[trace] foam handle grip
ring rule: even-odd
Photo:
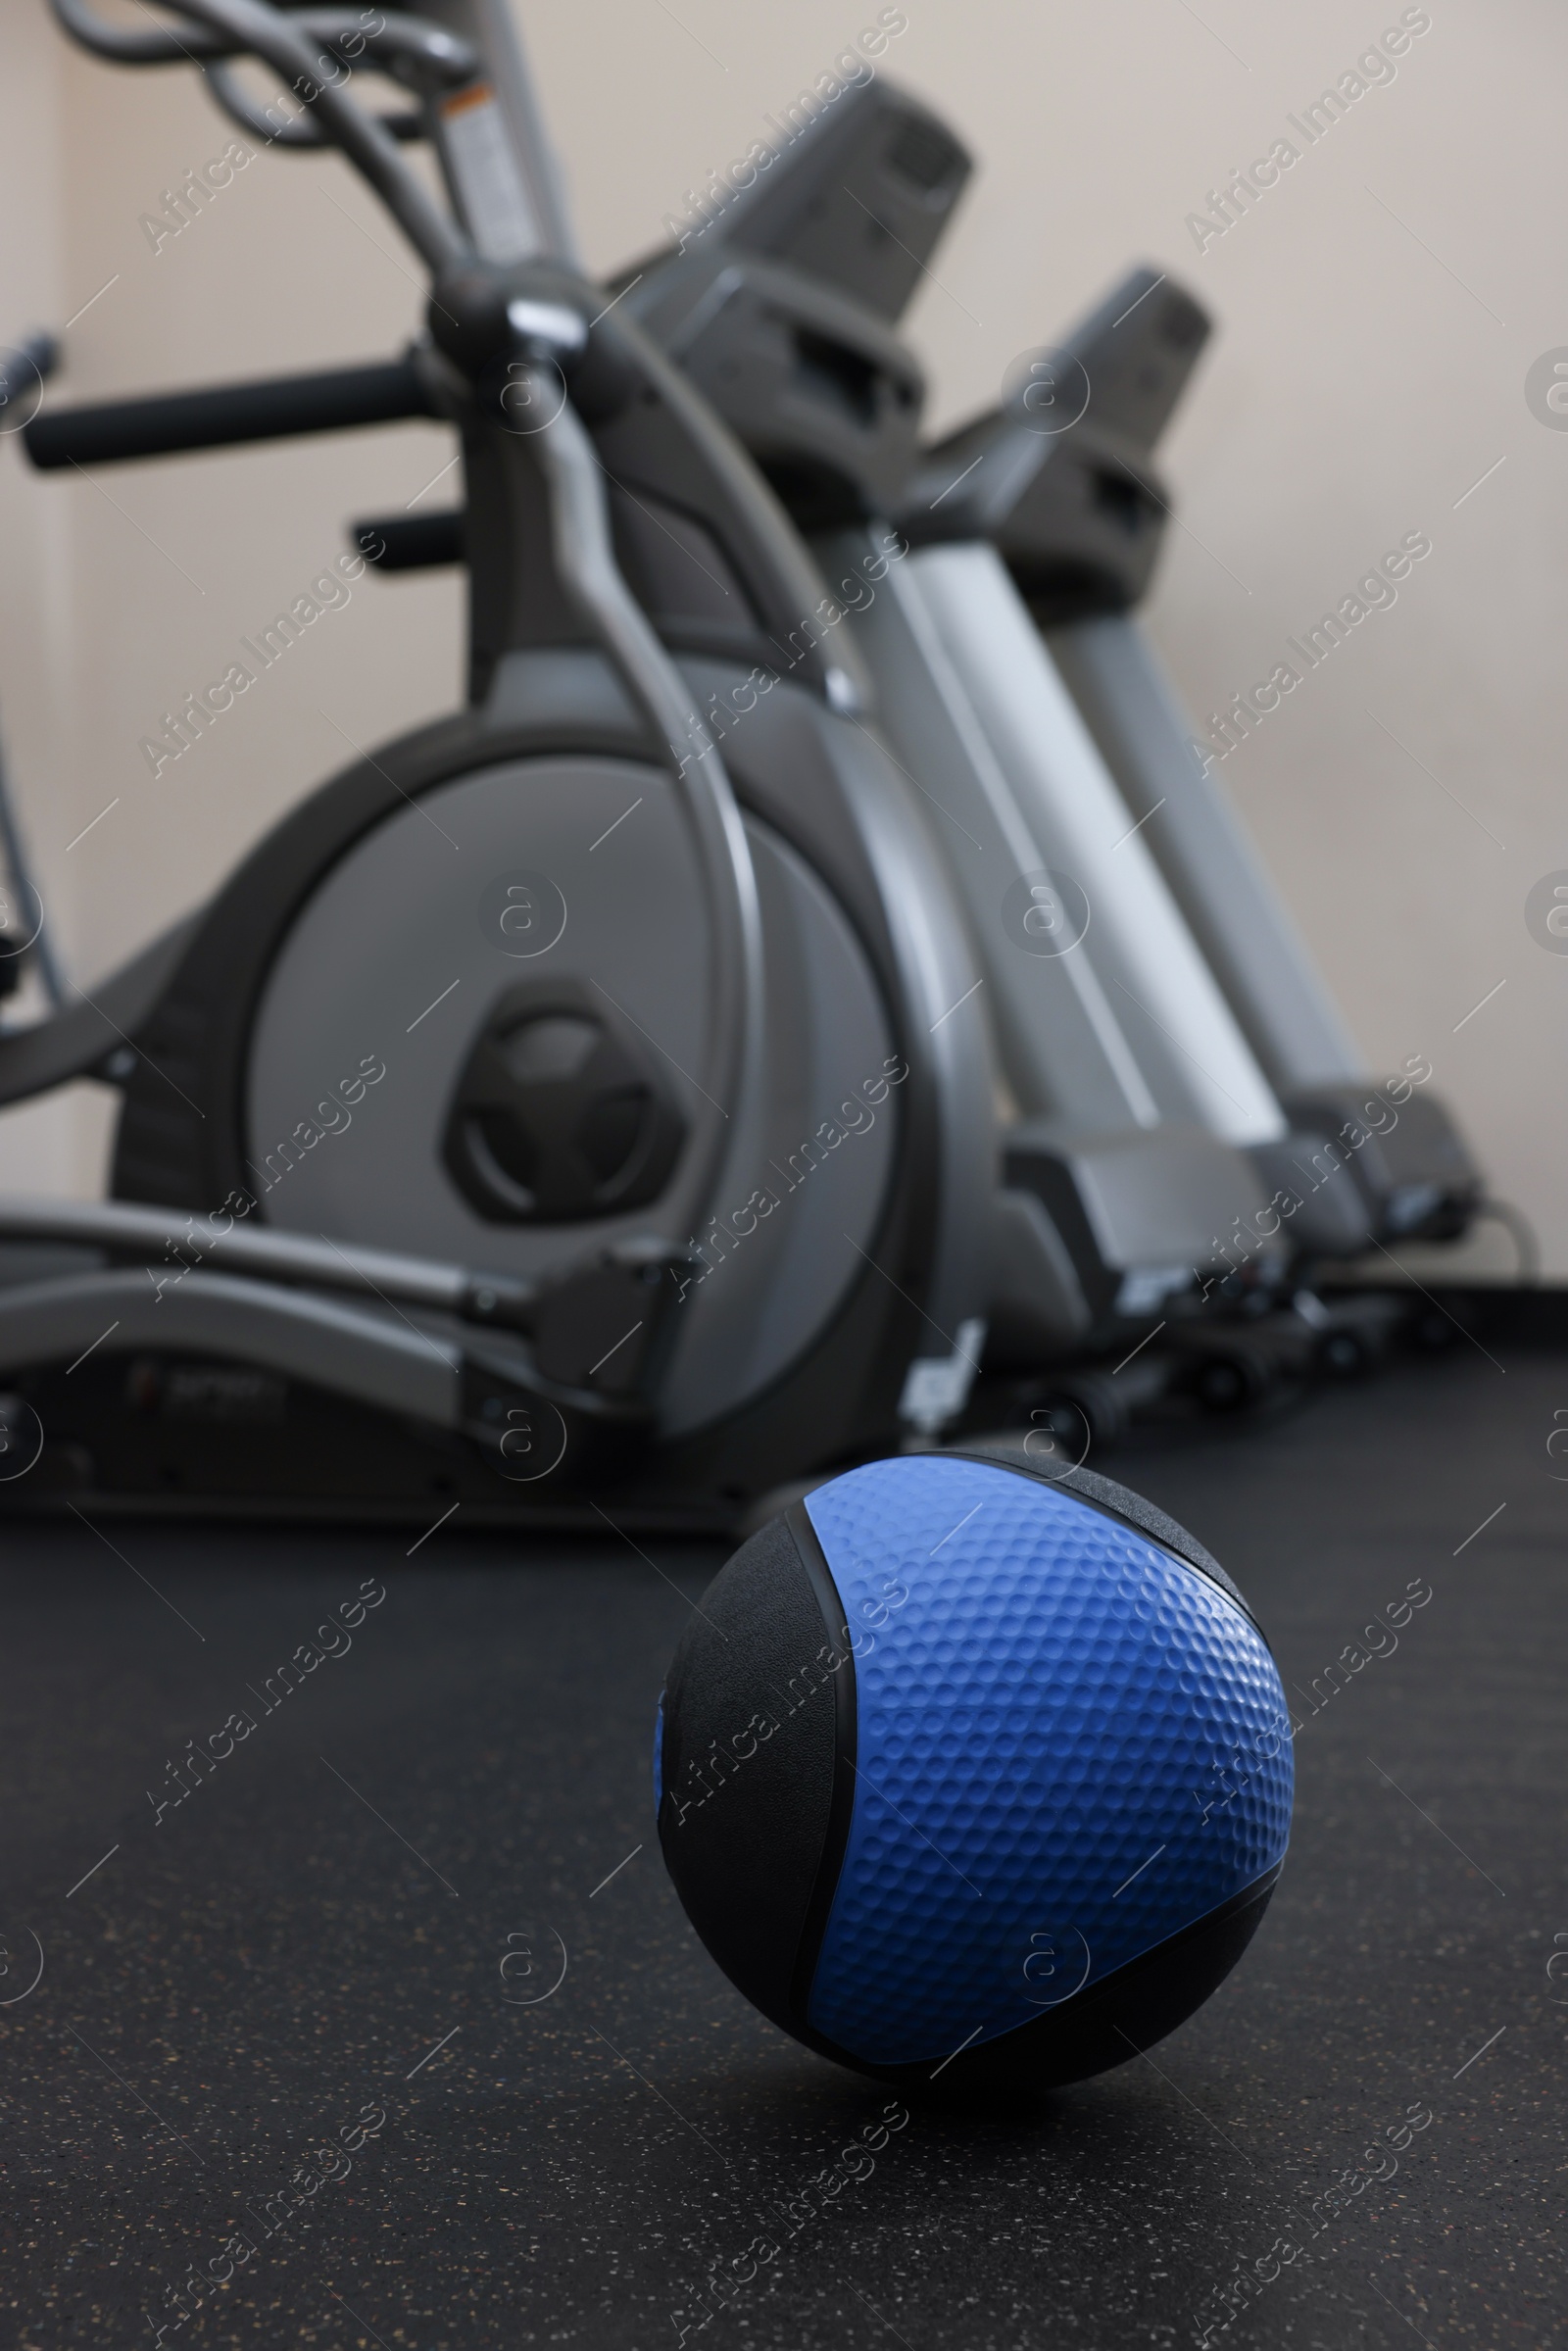
[[[47,412],[33,418],[22,431],[29,460],[39,469],[97,465],[438,415],[429,392],[412,360],[399,361]]]

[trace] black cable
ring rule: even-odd
[[[365,25],[363,14],[348,8],[315,7],[277,11],[282,21],[352,64],[362,57],[385,70],[398,63],[457,88],[475,78],[481,69],[472,45],[436,24],[402,12],[377,10],[378,24],[373,31]],[[88,0],[49,0],[57,21],[73,39],[106,61],[126,66],[206,65],[252,54],[251,42],[200,21],[196,8],[165,0],[177,23],[165,30],[125,29],[103,23]]]
[[[242,130],[266,145],[291,149],[323,149],[331,144],[314,117],[303,108],[299,116],[280,124],[272,120],[265,104],[246,89],[233,63],[216,61],[203,69],[207,88],[216,105]],[[424,116],[414,109],[394,114],[381,114],[376,118],[387,132],[402,143],[420,140],[427,136]]]
[[[109,62],[127,66],[194,63],[236,54],[236,45],[186,20],[180,29],[127,29],[104,24],[85,0],[50,0],[51,10],[64,30],[81,46]]]
[[[1493,1221],[1502,1225],[1513,1241],[1517,1254],[1516,1280],[1519,1287],[1534,1287],[1540,1282],[1542,1266],[1539,1239],[1532,1224],[1517,1207],[1508,1202],[1485,1197],[1472,1211],[1478,1221]]]
[[[324,43],[311,35],[311,15],[286,14],[263,0],[180,0],[178,17],[195,31],[122,32],[101,23],[86,0],[49,0],[59,23],[75,41],[112,62],[142,65],[187,63],[204,67],[216,59],[249,54],[268,66],[291,92],[316,108],[322,130],[368,182],[432,272],[466,265],[473,256],[468,240],[432,200],[422,182],[404,161],[392,132],[322,75]],[[472,73],[473,53],[437,27],[423,26],[418,19],[401,19],[401,25],[416,27],[420,56],[440,59],[433,77],[443,80],[456,72],[461,53]],[[340,26],[343,12],[327,12]]]
[[[473,258],[468,240],[433,200],[382,125],[337,87],[320,79],[315,46],[302,30],[303,20],[288,18],[263,0],[184,0],[184,13],[266,63],[291,90],[318,108],[324,130],[370,185],[432,272],[464,265]]]

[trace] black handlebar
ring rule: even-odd
[[[21,434],[31,463],[41,469],[101,465],[441,415],[416,366],[406,360],[54,411],[35,416]]]
[[[354,523],[350,530],[350,541],[367,562],[387,572],[461,564],[466,561],[466,516],[464,509],[443,509],[416,515],[385,516]]]

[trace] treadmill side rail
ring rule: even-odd
[[[1153,857],[1274,1088],[1282,1095],[1319,1082],[1355,1081],[1362,1066],[1357,1049],[1266,868],[1197,748],[1169,681],[1138,620],[1131,616],[1094,619],[1053,631],[1049,640],[1059,668],[1112,772]]]
[[[1059,867],[1088,899],[1089,922],[1080,953],[1100,975],[1165,1116],[1200,1123],[1234,1146],[1276,1140],[1285,1132],[1279,1105],[1220,989],[1215,983],[1000,557],[989,544],[977,543],[920,550],[907,559],[951,657],[960,667],[999,760],[1048,851],[1047,867]]]

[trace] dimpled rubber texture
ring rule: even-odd
[[[995,1466],[932,1455],[873,1462],[811,1492],[806,1502],[855,1637],[858,1742],[853,1816],[808,1998],[809,2025],[848,2054],[887,2067],[940,2058],[1022,2027],[1213,1911],[1279,1865],[1288,1840],[1294,1771],[1283,1689],[1265,1642],[1241,1610],[1202,1573],[1058,1488]]]

